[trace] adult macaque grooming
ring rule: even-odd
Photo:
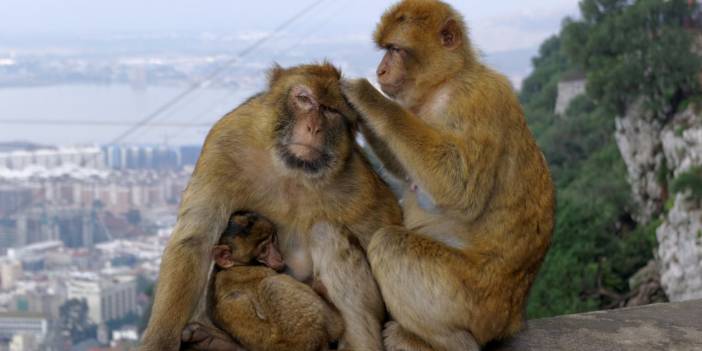
[[[277,351],[281,350],[320,351],[329,350],[330,343],[338,341],[343,331],[343,320],[311,287],[287,275],[276,273],[286,266],[277,248],[276,232],[273,223],[251,212],[237,212],[232,217],[219,243],[214,249],[214,258],[217,266],[214,278],[214,302],[213,317],[216,323],[237,340],[249,351]]]
[[[270,74],[269,89],[222,118],[209,133],[191,180],[184,194],[175,231],[164,253],[150,321],[143,342],[143,350],[178,350],[182,328],[192,319],[201,320],[208,304],[204,295],[212,265],[210,251],[227,225],[230,215],[240,210],[249,210],[267,218],[277,225],[280,250],[287,261],[290,273],[299,280],[315,279],[325,287],[329,299],[339,311],[346,325],[341,343],[350,350],[382,350],[381,324],[385,308],[363,252],[373,233],[383,226],[402,223],[400,208],[389,189],[375,174],[355,143],[353,126],[356,114],[346,103],[340,89],[340,72],[329,64],[300,66],[288,69],[274,68]]]
[[[343,83],[345,95],[362,116],[362,131],[388,170],[408,182],[403,201],[405,227],[387,226],[375,234],[367,249],[368,258],[388,309],[393,319],[384,330],[386,350],[476,350],[488,341],[512,335],[522,327],[525,299],[545,255],[552,235],[554,211],[554,191],[546,163],[527,126],[517,98],[507,79],[480,63],[470,43],[462,17],[446,3],[430,0],[408,0],[395,5],[384,14],[375,32],[375,41],[386,53],[376,72],[383,91],[395,101],[387,99],[365,80],[356,80]]]

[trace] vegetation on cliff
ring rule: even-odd
[[[658,223],[636,223],[630,215],[636,211],[632,202],[626,169],[614,139],[615,117],[622,114],[633,101],[642,97],[653,115],[664,120],[677,111],[684,101],[699,93],[698,74],[702,66],[700,58],[693,52],[693,33],[683,25],[688,22],[691,11],[686,0],[661,1],[657,0],[584,0],[580,2],[581,20],[564,20],[561,33],[543,43],[538,56],[533,60],[534,70],[522,86],[521,97],[529,123],[550,165],[558,193],[556,228],[552,245],[539,277],[533,287],[528,307],[528,317],[533,318],[622,306],[630,290],[628,279],[651,259],[656,244],[655,231]],[[574,75],[585,75],[587,79],[587,94],[574,100],[565,116],[557,117],[553,111],[557,96],[557,82]]]

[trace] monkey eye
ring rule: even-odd
[[[387,47],[387,50],[394,53],[401,53],[403,50],[400,48],[394,45],[391,45]]]
[[[313,102],[311,98],[305,95],[300,95],[296,96],[299,101],[305,104],[313,104]]]
[[[336,109],[325,106],[321,106],[320,108],[322,112],[323,113],[328,117],[337,117],[341,115],[341,113],[337,110]]]

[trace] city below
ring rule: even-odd
[[[135,345],[144,326],[163,249],[176,219],[179,198],[187,183],[200,150],[198,146],[183,146],[119,145],[55,147],[26,143],[0,143],[0,350],[92,350],[108,347],[115,349],[127,349]]]

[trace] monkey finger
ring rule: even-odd
[[[362,92],[361,93],[362,87],[362,80],[368,81],[364,79],[342,79],[340,85],[341,83],[341,89],[344,96],[347,100],[352,106],[356,107]]]
[[[373,96],[373,94],[377,92],[375,88],[364,78],[358,79],[343,79],[341,82],[341,89],[346,101],[359,115],[358,121],[362,121],[367,118],[368,104],[373,104],[373,102],[368,99]]]

